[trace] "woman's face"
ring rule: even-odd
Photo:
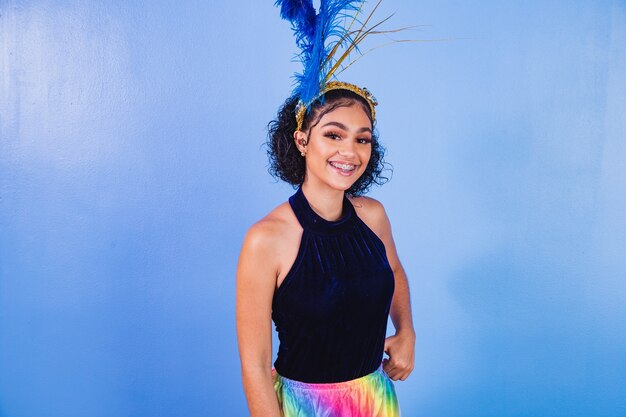
[[[334,189],[345,191],[364,173],[370,159],[372,146],[372,128],[370,119],[361,105],[355,103],[348,106],[341,106],[323,115],[317,124],[309,130],[308,136],[301,132],[296,132],[295,137],[299,149],[306,152],[306,165],[305,182],[315,183],[315,185],[325,185]],[[299,138],[305,140],[307,147],[303,147]]]

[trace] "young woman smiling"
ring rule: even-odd
[[[269,128],[268,151],[271,174],[297,187],[297,192],[252,226],[245,236],[237,268],[237,329],[243,384],[252,417],[331,416],[398,417],[400,412],[393,381],[405,380],[413,370],[415,337],[412,321],[407,279],[397,254],[388,218],[381,202],[363,195],[373,183],[383,184],[383,150],[375,133],[373,107],[376,103],[367,91],[350,84],[338,83],[319,96],[306,112],[299,113],[297,97],[288,98]],[[272,319],[276,326],[280,342],[277,358],[272,367]],[[389,315],[395,327],[395,335],[385,337]],[[382,359],[385,351],[390,358]]]

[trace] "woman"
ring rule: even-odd
[[[299,111],[297,98],[288,99],[270,125],[269,150],[273,174],[299,188],[297,192],[250,228],[244,240],[237,269],[237,331],[244,389],[252,417],[311,416],[394,417],[401,415],[392,380],[405,380],[413,369],[415,336],[412,323],[407,280],[397,255],[388,218],[381,202],[361,195],[373,183],[380,182],[383,152],[374,133],[374,99],[368,91],[351,84],[337,82],[328,84],[305,111]],[[272,369],[271,320],[276,324],[280,342],[278,356]],[[385,339],[388,315],[392,318],[396,334]],[[382,360],[384,350],[390,358]]]

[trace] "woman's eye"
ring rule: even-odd
[[[361,138],[357,139],[359,143],[365,144],[370,143],[371,143],[371,139],[364,138]]]
[[[329,133],[325,135],[325,136],[334,140],[339,139],[340,139],[340,136],[334,133]]]

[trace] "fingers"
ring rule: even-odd
[[[384,371],[389,377],[391,379],[395,381],[400,380],[404,381],[410,374],[414,368],[412,355],[404,353],[403,344],[395,345],[402,340],[400,339],[397,340],[395,335],[385,339],[384,350],[389,356],[389,358],[384,358],[382,362]],[[393,355],[390,353],[393,349]]]
[[[413,365],[407,364],[399,360],[394,361],[393,358],[391,360],[383,359],[383,368],[387,374],[391,379],[395,381],[400,380],[404,381],[409,376],[413,369]]]

